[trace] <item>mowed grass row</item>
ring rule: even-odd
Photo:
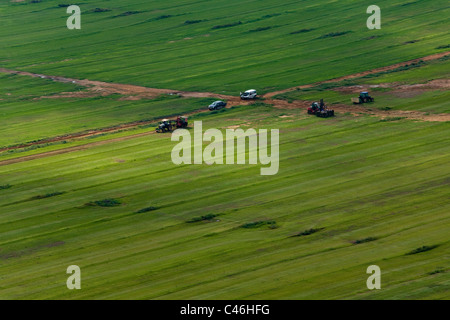
[[[253,87],[263,92],[337,77],[448,50],[449,36],[447,31],[449,7],[446,1],[438,0],[431,3],[403,1],[395,2],[384,0],[377,3],[382,9],[382,30],[368,30],[366,25],[368,5],[348,0],[339,2],[327,0],[308,2],[289,1],[281,3],[273,0],[224,1],[173,1],[169,3],[144,2],[135,0],[124,3],[118,0],[80,3],[82,11],[82,30],[67,30],[66,23],[68,16],[58,0],[35,3],[9,3],[1,5],[0,19],[6,27],[0,29],[4,45],[0,52],[3,65],[10,68],[81,78],[143,85],[152,87],[223,92],[237,95],[239,91]],[[95,8],[109,9],[103,12],[94,12]]]
[[[378,118],[345,116],[327,120],[306,116],[299,110],[280,111],[269,107],[242,107],[205,117],[197,116],[197,120],[204,120],[204,127],[223,127],[238,123],[259,128],[280,128],[280,173],[267,178],[259,175],[259,165],[174,166],[169,154],[174,144],[168,135],[152,135],[72,153],[0,167],[0,177],[12,187],[0,191],[0,275],[0,297],[5,298],[187,298],[211,299],[282,298],[448,298],[448,225],[448,137],[442,134],[449,125],[406,121],[381,122]],[[383,291],[369,292],[366,287],[366,267],[377,263],[383,270]],[[71,263],[82,267],[82,290],[70,293],[65,286],[65,270]],[[89,202],[108,198],[120,199],[121,205],[114,207],[84,206]],[[412,255],[404,255],[424,245],[439,245],[433,250]],[[187,223],[191,219],[210,214],[218,215],[209,220]],[[269,224],[260,223],[258,228],[241,228],[245,224],[260,221],[275,221]],[[36,200],[35,196],[63,192],[63,194]],[[373,238],[370,242],[355,245],[354,241]],[[147,207],[155,207],[150,212],[135,213]],[[310,235],[293,236],[314,228]]]

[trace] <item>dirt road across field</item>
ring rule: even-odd
[[[420,58],[407,61],[384,67],[374,69],[349,75],[337,78],[319,82],[311,84],[298,86],[291,88],[274,92],[268,93],[263,96],[266,98],[270,98],[280,94],[288,92],[299,89],[304,89],[313,87],[322,84],[338,82],[345,80],[353,79],[358,78],[365,76],[382,72],[389,71],[399,68],[403,66],[408,65],[415,63],[419,63],[421,61],[430,61],[442,58],[450,54],[450,50],[446,52],[440,53],[427,56]]]
[[[113,94],[120,94],[124,96],[120,99],[128,100],[151,99],[165,94],[170,95],[176,95],[187,98],[213,98],[227,100],[229,106],[234,106],[240,104],[250,104],[251,102],[240,101],[239,97],[208,92],[190,92],[171,89],[161,89],[132,85],[89,80],[87,79],[82,80],[58,76],[52,76],[8,69],[0,68],[0,73],[16,74],[38,78],[49,79],[60,82],[77,84],[87,89],[85,91],[71,92],[66,92],[50,96],[43,96],[40,98],[80,98],[102,96],[107,96]],[[450,51],[432,55],[396,64],[324,81],[311,84],[298,86],[279,91],[267,93],[262,97],[265,103],[273,104],[276,107],[304,107],[306,103],[292,103],[288,105],[284,100],[274,100],[273,97],[280,94],[300,89],[310,88],[321,84],[337,82],[348,79],[352,79],[385,71],[393,70],[408,64],[434,60],[450,55]],[[406,91],[413,91],[437,89],[450,89],[449,80],[435,80],[427,83],[408,86],[400,85],[395,89]],[[446,117],[442,120],[438,117],[433,116],[427,117],[420,113],[404,111],[404,117],[425,121],[448,121]],[[353,92],[363,89],[369,89],[361,86],[343,88],[342,90],[353,90]],[[355,108],[347,106],[346,112],[351,112]],[[357,112],[368,112],[363,108]],[[346,106],[338,106],[342,110]],[[377,113],[383,115],[388,113]],[[393,84],[385,84],[388,86]]]
[[[77,84],[87,89],[85,91],[60,93],[52,96],[44,96],[40,98],[80,98],[100,96],[107,96],[113,94],[120,94],[125,96],[121,99],[127,100],[152,99],[164,94],[177,95],[186,98],[211,98],[227,100],[228,107],[239,105],[249,105],[255,103],[251,101],[242,101],[239,97],[205,92],[191,92],[168,89],[151,88],[133,85],[87,80],[82,80],[58,76],[51,76],[23,71],[0,68],[0,73],[16,74],[38,78],[47,79],[60,82]],[[295,90],[313,87],[321,84],[337,82],[348,79],[358,78],[367,75],[396,69],[407,64],[417,63],[421,61],[429,61],[441,58],[450,54],[449,51],[388,66],[333,79],[264,94],[262,100],[265,104],[270,104],[279,109],[306,109],[312,101],[295,101],[291,102],[272,98],[277,95]],[[417,111],[393,110],[386,111],[359,105],[352,106],[341,104],[334,104],[330,106],[337,112],[354,114],[367,114],[383,118],[403,118],[424,121],[442,122],[450,121],[450,114],[429,114]],[[105,133],[112,133],[137,127],[155,122],[156,121],[138,121],[100,129],[64,135],[8,147],[0,148],[0,152],[62,141],[83,139]],[[450,90],[450,81],[445,79],[431,81],[425,84],[408,85],[394,84],[382,84],[375,86],[357,86],[338,88],[334,90],[346,92],[356,92],[375,87],[394,87],[397,91],[409,92],[440,89]],[[107,143],[129,139],[153,133],[154,131],[86,144],[82,146],[71,147],[8,160],[0,161],[0,165],[4,165],[83,149]],[[186,115],[191,115],[203,112],[210,112],[206,110],[199,110]]]

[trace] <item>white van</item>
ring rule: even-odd
[[[240,98],[244,100],[247,99],[255,99],[257,97],[257,93],[255,89],[251,89],[240,93]]]

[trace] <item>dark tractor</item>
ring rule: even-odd
[[[334,110],[330,109],[327,108],[329,107],[326,107],[323,101],[321,98],[320,103],[314,102],[312,104],[308,109],[308,114],[315,115],[318,117],[321,117],[326,118],[334,116]]]
[[[374,98],[370,96],[368,92],[361,92],[359,97],[357,98],[353,98],[351,99],[354,104],[361,104],[370,102],[374,102]]]
[[[156,129],[156,132],[160,133],[169,132],[173,131],[176,125],[173,120],[164,119],[160,121]]]

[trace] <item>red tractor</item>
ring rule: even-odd
[[[188,126],[188,122],[187,120],[188,118],[184,116],[178,116],[176,122],[176,128],[186,128]]]
[[[334,110],[330,109],[327,108],[329,107],[326,107],[323,101],[321,98],[320,103],[314,102],[312,104],[308,109],[308,114],[315,115],[318,117],[322,117],[325,118],[334,116]]]

